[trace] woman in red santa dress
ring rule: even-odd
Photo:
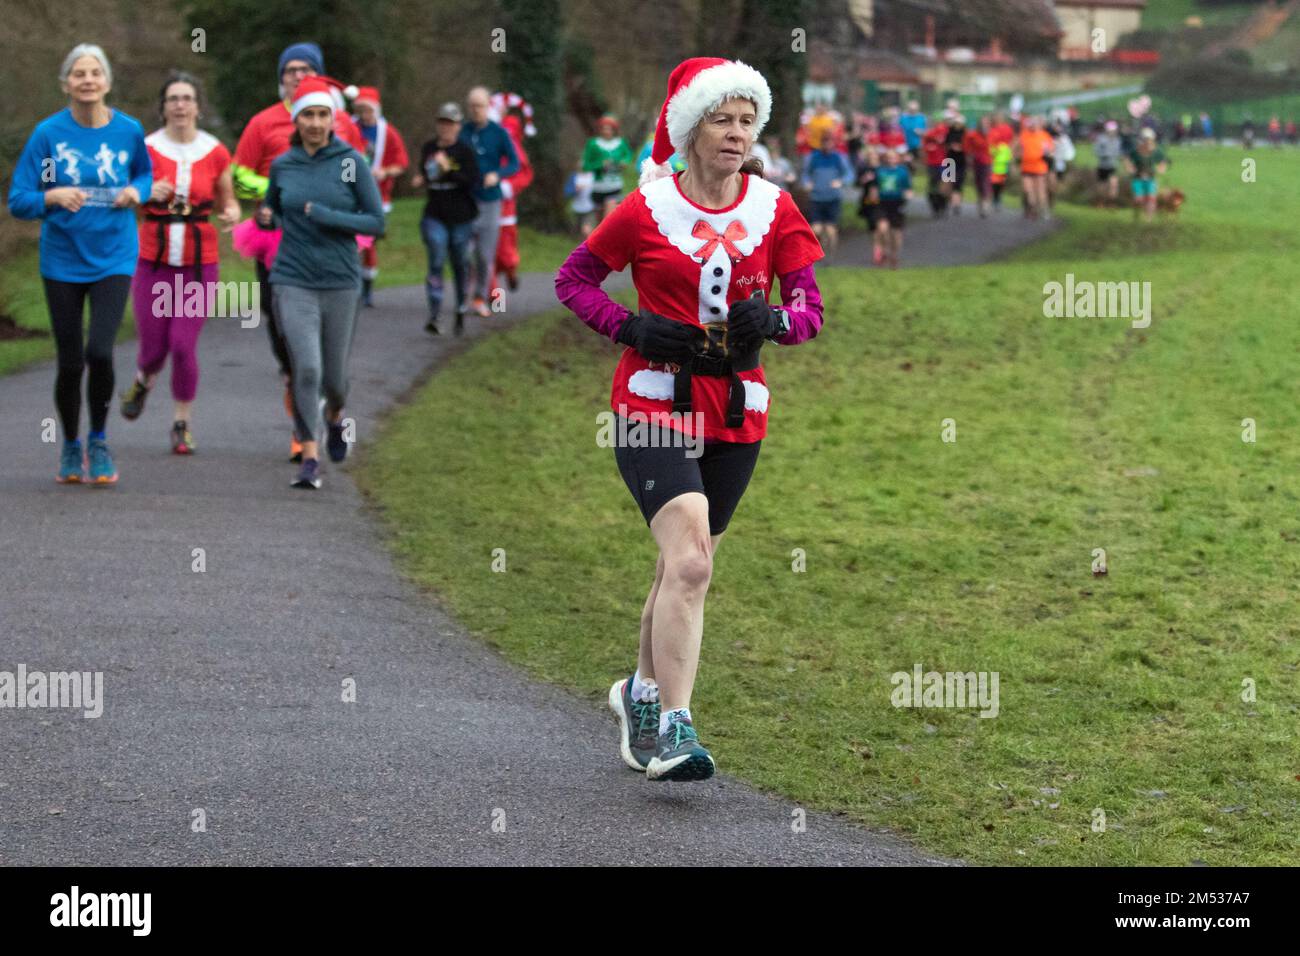
[[[767,425],[769,396],[758,354],[765,341],[793,345],[816,336],[822,324],[822,307],[812,268],[823,250],[789,195],[764,179],[749,151],[771,114],[771,92],[762,75],[741,62],[702,57],[685,60],[671,74],[651,158],[643,166],[640,185],[569,257],[555,278],[558,298],[595,330],[626,346],[615,372],[611,397],[617,465],[660,550],[654,579],[641,616],[638,666],[633,676],[614,682],[608,699],[621,724],[620,750],[625,763],[656,780],[701,780],[714,774],[714,760],[698,739],[689,709],[703,631],[703,610],[717,545],[752,475]],[[630,266],[640,302],[635,313],[612,301],[599,287],[609,273]],[[687,170],[674,175],[669,161],[675,149],[686,158]],[[775,278],[780,280],[782,309],[766,303]]]
[[[499,121],[510,137],[518,157],[518,170],[516,174],[501,181],[502,199],[499,234],[490,286],[493,303],[504,300],[505,292],[500,288],[499,277],[504,274],[509,290],[517,290],[520,258],[518,247],[518,195],[531,184],[534,174],[524,143],[525,132],[533,129],[530,120],[526,128],[515,112],[506,112]],[[507,108],[514,109],[527,108],[527,104],[514,93],[506,94],[495,94],[494,99],[501,96]]]

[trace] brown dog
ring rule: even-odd
[[[1157,195],[1157,210],[1162,213],[1169,213],[1176,216],[1185,199],[1185,194],[1180,189],[1172,188],[1160,189]]]

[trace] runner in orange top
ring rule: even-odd
[[[1047,208],[1047,183],[1048,161],[1053,149],[1053,139],[1042,127],[1040,116],[1026,116],[1023,128],[1016,142],[1014,151],[1021,169],[1025,214],[1026,218],[1039,218]]]

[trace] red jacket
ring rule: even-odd
[[[963,148],[965,153],[974,162],[986,165],[991,163],[990,143],[988,138],[978,128],[967,131],[963,138]]]
[[[948,132],[947,124],[941,123],[929,129],[923,134],[921,148],[928,166],[941,166],[947,157],[947,147],[945,142]]]

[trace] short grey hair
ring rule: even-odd
[[[99,45],[82,43],[75,46],[68,54],[63,61],[60,71],[59,78],[61,82],[66,82],[76,61],[84,56],[92,56],[99,61],[103,69],[107,83],[111,88],[112,82],[112,70],[106,54]]]

